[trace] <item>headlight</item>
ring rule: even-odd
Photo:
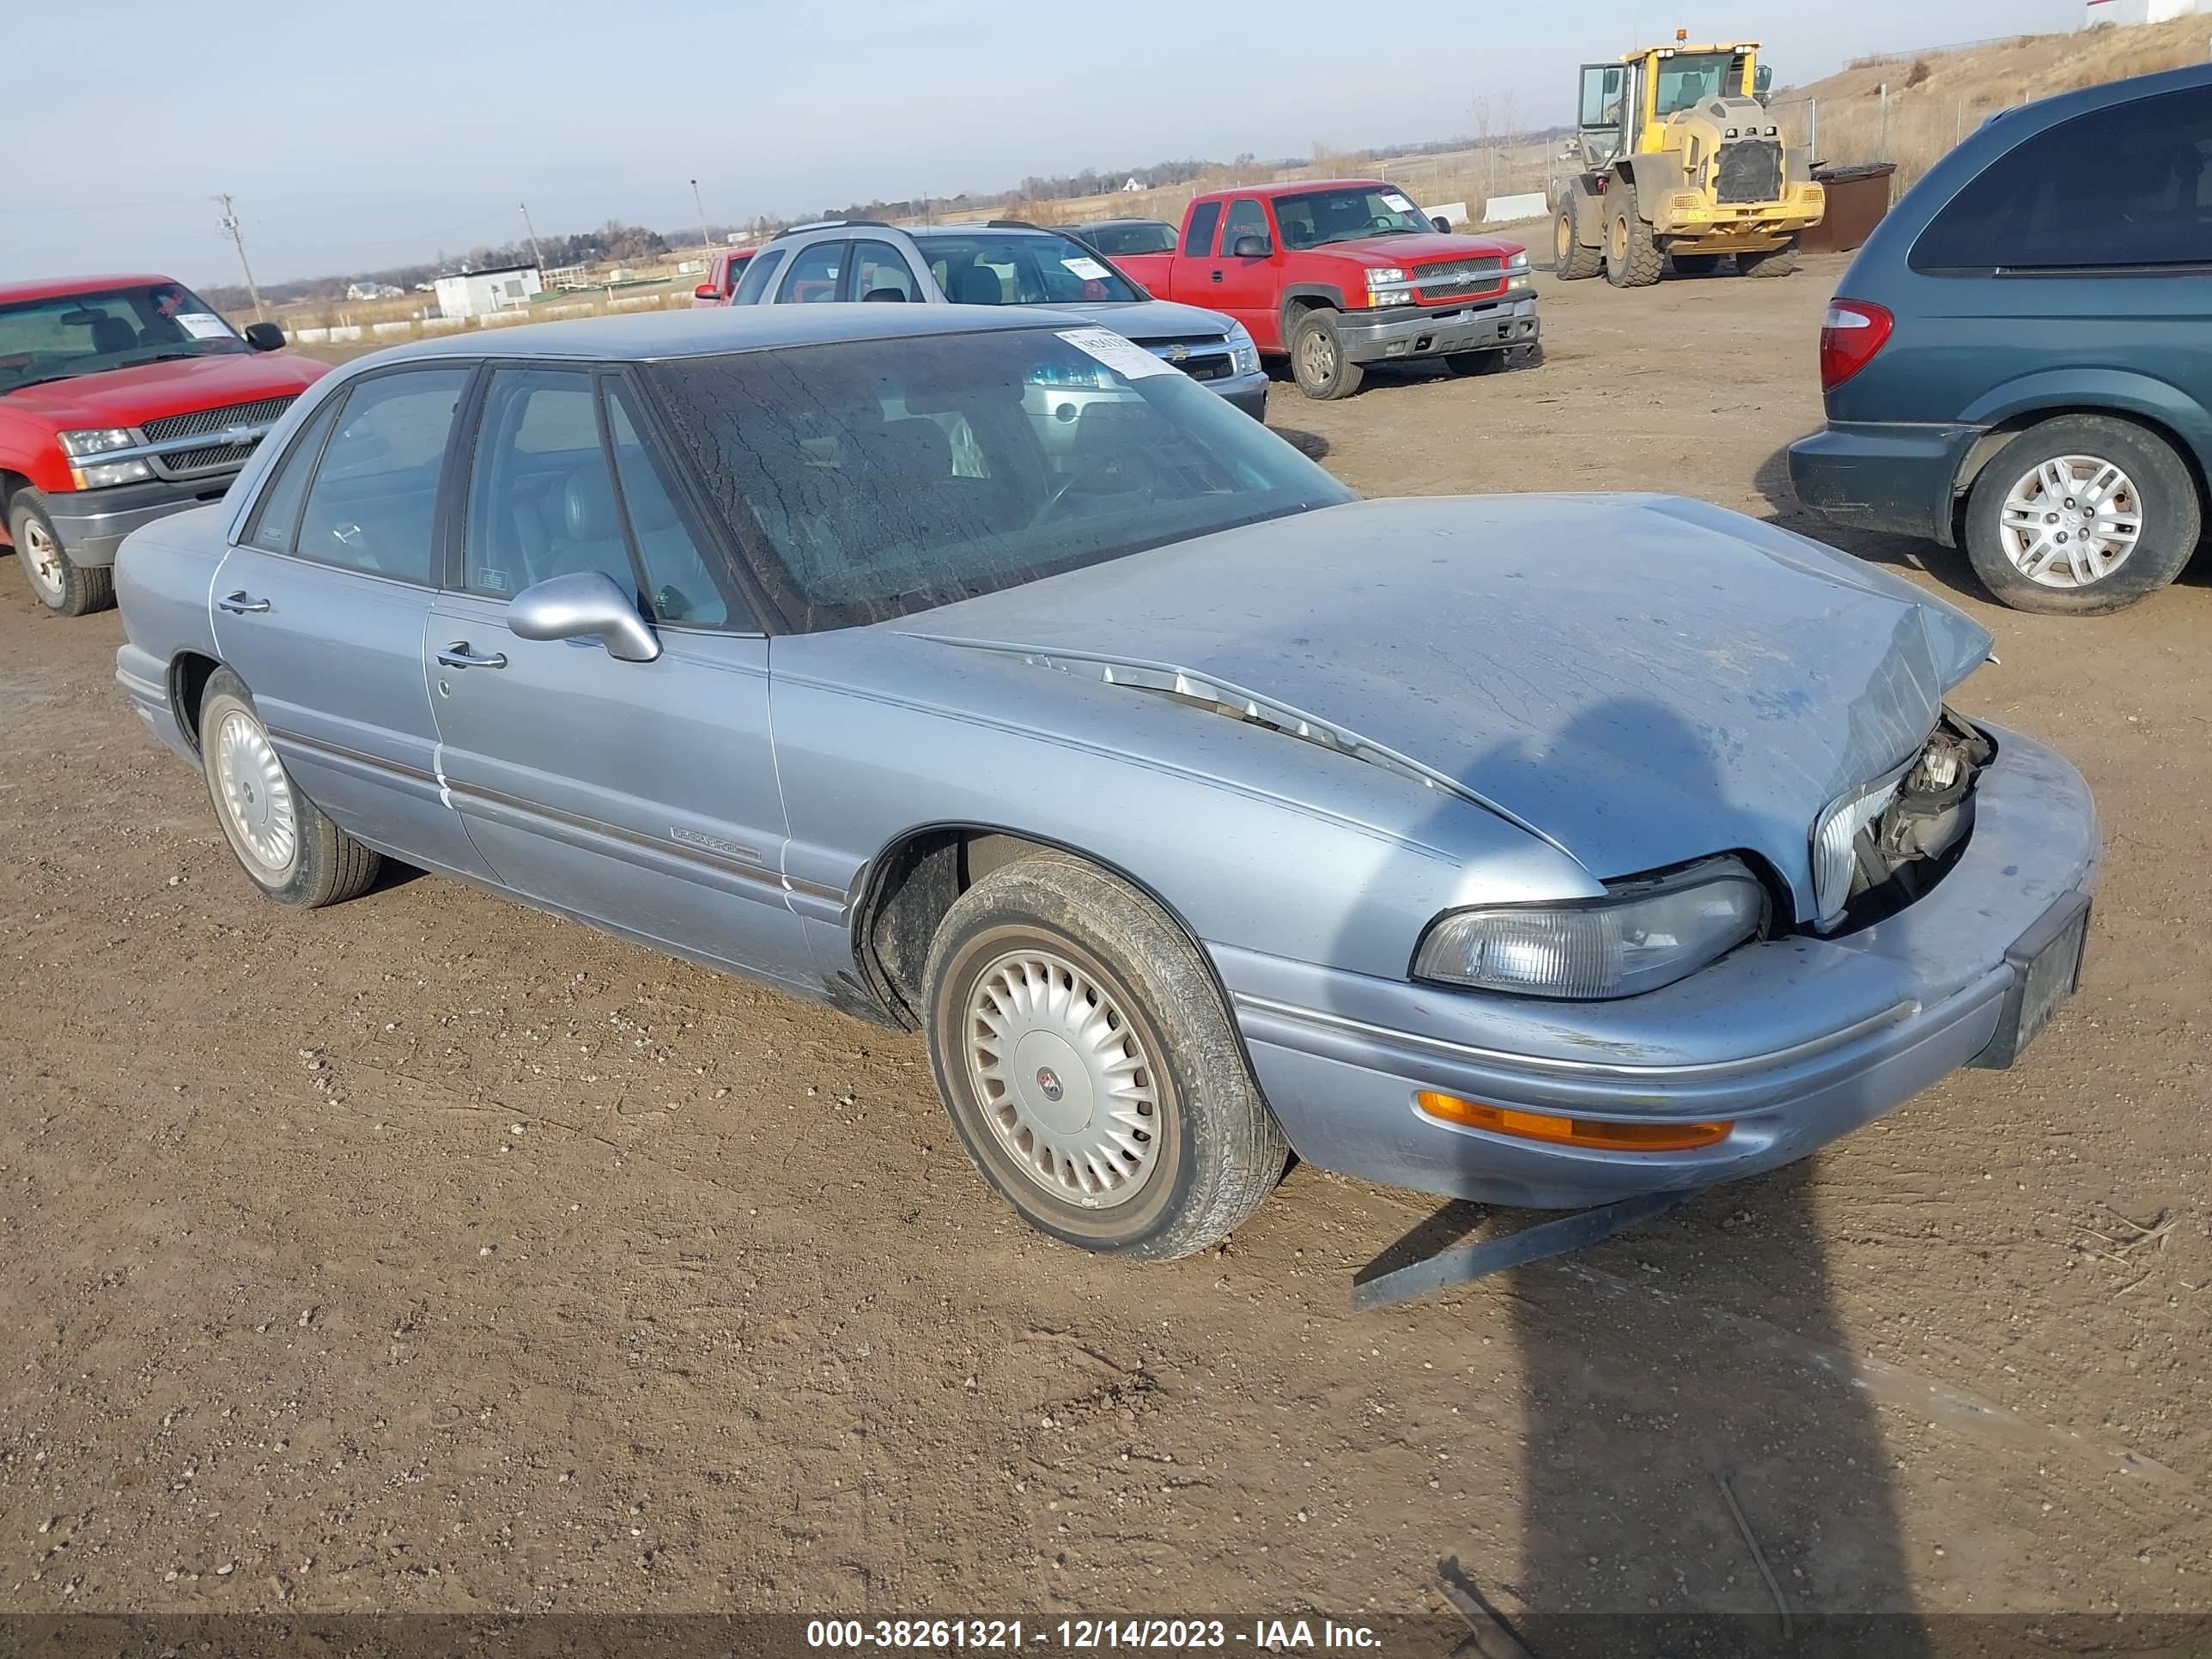
[[[1856,842],[1858,836],[1878,819],[1893,799],[1909,766],[1846,793],[1825,808],[1815,823],[1812,836],[1812,860],[1819,927],[1826,929],[1841,919],[1850,894],[1856,867]]]
[[[1505,268],[1509,273],[1528,271],[1530,268],[1529,254],[1524,250],[1515,253],[1507,260]]]
[[[119,461],[94,464],[70,469],[75,487],[80,489],[100,488],[147,479],[153,476],[147,462],[140,458]]]
[[[1227,337],[1235,374],[1247,375],[1260,373],[1260,356],[1255,343],[1243,325],[1235,324]]]
[[[1413,285],[1404,270],[1400,267],[1371,268],[1364,272],[1368,306],[1376,307],[1411,302]]]
[[[1551,904],[1504,906],[1449,912],[1431,925],[1415,954],[1414,977],[1476,988],[1547,998],[1594,1000],[1624,997],[1657,988],[1695,972],[1759,931],[1765,918],[1765,890],[1740,860],[1724,855],[1663,875],[1611,883],[1604,898]]]
[[[58,434],[58,441],[65,454],[74,457],[89,456],[111,450],[129,447],[137,441],[136,434],[127,428],[64,431]]]

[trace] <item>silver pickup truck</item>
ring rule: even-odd
[[[761,246],[733,296],[732,304],[779,304],[851,301],[975,305],[1040,305],[1089,317],[1158,356],[1253,417],[1264,420],[1267,381],[1252,337],[1242,325],[1215,311],[1154,300],[1091,247],[1060,232],[1016,221],[995,220],[979,225],[901,228],[871,220],[828,221],[794,228]]]

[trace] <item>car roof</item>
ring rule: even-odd
[[[1132,216],[1085,222],[1071,228],[1079,229],[1093,229],[1115,228],[1128,226],[1161,226],[1173,230],[1176,227],[1169,221],[1142,216]]]
[[[130,288],[174,283],[174,279],[163,275],[145,273],[125,273],[35,279],[11,283],[0,283],[0,305],[62,296],[77,293],[101,292]]]
[[[1085,319],[1042,307],[892,306],[858,302],[732,307],[675,310],[497,327],[409,343],[358,360],[361,366],[449,358],[533,358],[623,362],[705,357],[738,352],[840,343],[1002,331],[1023,328],[1091,326]]]

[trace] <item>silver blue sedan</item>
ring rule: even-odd
[[[951,1121],[988,1182],[1036,1227],[1084,1248],[1166,1258],[1219,1240],[1262,1201],[1291,1157],[1410,1188],[1526,1206],[1568,1206],[1739,1177],[1799,1157],[1967,1065],[2008,1066],[2076,984],[2100,842],[2082,780],[2047,749],[1946,708],[1991,644],[1978,624],[1906,583],[1774,527],[1695,502],[1650,495],[1359,501],[1295,450],[1127,340],[1053,313],[857,305],[702,311],[458,337],[363,359],[300,399],[223,501],[137,532],[119,555],[120,683],[152,734],[204,769],[218,823],[254,885],[279,902],[319,906],[362,893],[386,857],[478,884],[653,946],[924,1035]]]

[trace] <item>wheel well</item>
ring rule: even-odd
[[[1123,880],[1148,899],[1188,938],[1211,975],[1212,960],[1185,920],[1156,892],[1123,871],[1071,847],[994,827],[977,824],[939,824],[909,831],[884,850],[870,866],[869,878],[854,915],[854,952],[871,993],[899,1024],[912,1030],[922,1028],[927,963],[938,928],[956,900],[984,875],[1024,858],[1053,854],[1079,860]]]
[[[9,470],[0,470],[0,538],[9,536],[6,521],[7,509],[15,494],[30,483],[27,476]]]
[[[189,651],[179,653],[168,666],[168,690],[173,713],[187,742],[197,750],[198,747],[199,718],[202,700],[207,683],[220,665],[216,659],[198,653]]]
[[[2162,440],[2172,450],[2188,473],[2197,493],[2201,509],[2212,517],[2212,485],[2194,449],[2172,428],[2154,417],[2099,404],[2062,404],[2025,411],[2008,416],[1991,427],[1971,446],[1954,480],[1952,524],[1955,545],[1963,545],[1963,521],[1967,499],[1980,473],[2000,450],[2015,436],[2048,421],[2068,416],[2093,416],[2130,423]]]

